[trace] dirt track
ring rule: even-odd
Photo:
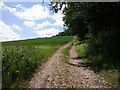
[[[78,56],[75,50],[75,46],[72,47],[70,51],[70,57],[68,61],[66,62],[62,60],[62,56],[61,51],[65,48],[71,44],[69,42],[68,44],[63,46],[50,58],[49,59],[43,66],[40,66],[40,67],[34,75],[29,82],[27,87],[32,88],[107,88],[111,86],[102,78],[98,76],[100,75],[95,74],[92,70],[89,69],[88,65],[78,58]]]
[[[31,79],[28,85],[29,88],[46,88],[49,82],[50,83],[52,79],[53,76],[54,78],[53,74],[57,72],[55,71],[58,71],[60,68],[60,61],[59,63],[61,55],[61,51],[65,48],[71,44],[69,42],[68,44],[63,46],[50,58],[49,59],[43,66],[40,66],[40,70],[39,68],[37,71]]]

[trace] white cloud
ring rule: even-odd
[[[0,41],[6,41],[19,40],[20,38],[20,36],[14,32],[12,28],[11,28],[2,21],[0,21]]]
[[[17,9],[16,8],[12,8],[7,6],[3,3],[3,4],[2,8],[8,10],[9,10],[10,13],[16,13]]]
[[[56,22],[52,23],[48,21],[45,21],[39,24],[36,24],[34,28],[32,29],[41,29],[47,26],[58,26],[62,27],[64,23],[62,19],[63,15],[62,16],[61,12],[57,12],[59,13],[53,13],[55,14],[51,16],[53,20],[56,20],[54,21]]]
[[[52,28],[50,28],[48,29],[36,31],[33,31],[37,34],[38,34],[39,37],[51,37],[59,33],[60,31],[58,29]]]
[[[63,15],[63,13],[62,15],[60,10],[58,13],[55,13],[52,15],[49,14],[50,11],[49,10],[46,6],[42,6],[41,4],[36,4],[31,7],[27,8],[20,4],[16,5],[16,8],[14,8],[7,6],[2,2],[1,5],[3,7],[8,10],[9,10],[9,12],[18,17],[21,19],[25,20],[24,25],[29,26],[27,27],[32,27],[33,25],[36,26],[32,29],[41,29],[46,26],[50,25],[51,26],[58,26],[62,27],[64,23],[62,19]],[[53,23],[46,21],[40,24],[39,23],[37,24],[34,23],[34,20],[46,19],[44,18],[49,18],[53,20],[55,20],[55,22]]]
[[[28,27],[32,27],[34,29],[42,29],[47,26],[47,27],[51,26],[55,27],[53,26],[63,26],[63,21],[59,20],[55,21],[54,23],[48,22],[50,21],[45,21],[41,23],[35,23],[35,21],[24,21],[24,23],[23,24]]]
[[[15,6],[17,7],[15,8],[26,9],[23,5],[19,4]]]
[[[40,24],[36,24],[36,26],[32,29],[42,29],[44,27],[53,25],[48,21],[45,21]]]
[[[10,27],[15,30],[21,31],[21,29],[18,25],[14,24]]]
[[[28,27],[33,27],[36,23],[33,21],[24,21],[24,23],[23,24]]]
[[[15,6],[15,8],[7,6],[3,3],[0,3],[0,7],[5,9],[7,10],[14,15],[20,19],[23,19],[24,20],[23,24],[28,27],[30,27],[34,29],[36,29],[39,31],[35,31],[33,32],[39,35],[37,36],[44,37],[50,37],[59,33],[60,32],[59,30],[54,28],[55,26],[59,26],[62,27],[63,25],[64,24],[62,19],[63,15],[63,14],[60,13],[62,12],[55,13],[52,15],[49,14],[50,10],[49,12],[48,7],[40,5],[40,4],[33,5],[33,6],[28,8],[23,6],[24,5],[19,4]],[[0,37],[2,37],[2,40],[10,40],[21,39],[18,37],[20,36],[16,34],[13,30],[13,29],[20,30],[20,29],[19,25],[18,27],[14,24],[11,26],[6,25],[4,22],[1,22],[0,23],[2,23],[1,27],[0,28],[3,29],[4,30],[0,31],[0,35],[1,35]],[[48,21],[44,21],[41,23],[36,23],[35,20],[45,19],[46,18],[53,19],[50,21],[54,21],[52,20],[56,21],[53,23]],[[46,29],[42,29],[47,26],[47,27],[52,26],[54,27],[52,28]],[[3,24],[4,28],[2,28],[2,26]],[[5,33],[4,35],[2,34]],[[4,29],[5,27],[5,30]]]
[[[0,1],[0,10],[4,5],[4,3]]]
[[[49,11],[47,7],[45,6],[43,6],[39,4],[34,5],[31,7],[27,8],[20,4],[16,5],[16,8],[14,8],[7,6],[2,2],[0,2],[0,8],[3,8],[9,10],[9,12],[18,17],[21,19],[26,20],[36,20],[43,19],[49,17],[50,17]]]
[[[64,3],[61,9],[63,11],[64,10],[66,5]]]
[[[0,0],[0,9],[9,10],[12,14],[12,12],[16,12],[16,8],[12,8],[7,6],[2,2]]]
[[[39,4],[33,5],[32,7],[28,8],[24,7],[20,4],[16,5],[16,8],[12,8],[7,6],[5,6],[6,9],[10,11],[10,13],[11,13],[20,18],[20,19],[27,20],[36,20],[43,19],[49,17],[50,17],[48,8],[45,6],[43,6]]]
[[[63,15],[61,12],[57,12],[59,13],[54,13],[54,15],[52,15],[52,19],[55,20],[55,23],[53,23],[53,26],[63,26],[64,23],[62,19]]]

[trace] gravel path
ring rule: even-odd
[[[61,47],[43,66],[40,66],[40,67],[31,79],[28,84],[28,88],[109,88],[110,86],[103,78],[96,74],[91,70],[89,69],[88,65],[78,58],[78,56],[75,50],[75,46],[72,47],[70,51],[70,55],[69,60],[62,60],[62,55],[61,53],[63,49],[70,45],[70,43],[68,43],[68,44]]]
[[[104,79],[95,73],[91,70],[89,68],[87,64],[78,58],[78,56],[75,50],[75,46],[74,45],[70,51],[70,59],[67,66],[70,74],[69,79],[69,80],[71,83],[73,88],[109,88],[110,86]]]
[[[71,44],[69,43],[63,46],[50,58],[49,59],[43,66],[40,66],[36,73],[34,75],[28,83],[27,87],[30,88],[45,88],[50,86],[48,86],[51,82],[52,84],[52,78],[54,77],[54,73],[57,73],[55,72],[60,70],[60,61],[59,63],[61,55],[61,51],[65,48]]]

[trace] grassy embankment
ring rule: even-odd
[[[113,83],[111,84],[116,85],[118,82],[118,73],[117,69],[113,68],[110,67],[110,63],[113,63],[113,64],[115,68],[114,61],[109,62],[111,61],[107,60],[107,58],[100,58],[100,56],[96,56],[88,55],[87,51],[88,53],[87,45],[88,47],[88,41],[76,41],[77,45],[76,43],[76,49],[77,53],[81,56],[83,56],[82,60],[86,62],[91,62],[91,66],[90,66],[92,70],[93,70],[101,76],[103,76],[106,80],[107,81],[110,83]]]
[[[3,82],[2,84],[3,88],[16,88],[21,87],[25,84],[23,82],[28,79],[30,75],[34,72],[35,68],[43,62],[47,60],[47,58],[51,56],[60,46],[71,41],[73,37],[67,36],[63,36],[65,37],[60,37],[44,38],[30,39],[26,40],[14,41],[4,42],[2,46],[3,46],[2,51],[3,49],[2,58],[2,64],[3,62],[2,69],[2,74]]]

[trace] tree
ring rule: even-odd
[[[120,61],[117,60],[119,60],[120,50],[119,44],[120,42],[120,7],[120,3],[114,2],[115,3],[97,2],[93,3],[83,2],[78,2],[70,3],[72,2],[68,2],[66,3],[66,7],[63,11],[64,16],[63,19],[66,27],[67,25],[68,29],[70,29],[73,35],[77,35],[80,39],[81,40],[82,40],[86,39],[86,35],[87,36],[89,40],[87,49],[88,55],[95,56],[101,56],[101,60],[99,61],[103,61],[106,65],[105,61],[106,59],[110,61],[108,62],[117,63],[114,65],[119,66]],[[59,10],[60,9],[56,9],[55,7],[55,10]],[[54,10],[54,6],[53,9]]]
[[[101,32],[105,30],[107,31],[108,30],[112,28],[112,29],[119,28],[120,12],[119,14],[120,10],[120,8],[119,10],[120,6],[119,3],[104,3],[106,2],[101,3],[95,2],[97,3],[88,3],[80,2],[82,3],[74,2],[75,3],[69,2],[65,3],[66,2],[58,2],[54,3],[52,2],[51,6],[52,10],[56,12],[61,9],[61,8],[64,3],[66,5],[66,7],[63,11],[64,16],[63,19],[66,27],[67,25],[68,29],[71,29],[73,34],[79,35],[77,36],[83,39],[84,39],[86,35],[97,36],[99,32]],[[52,6],[53,5],[55,6]],[[59,6],[61,7],[58,7]]]

